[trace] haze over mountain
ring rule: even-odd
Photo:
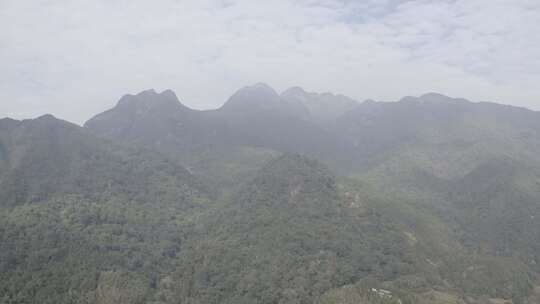
[[[149,90],[123,96],[115,107],[93,117],[81,127],[48,115],[31,120],[0,119],[0,303],[340,303],[429,304],[538,303],[540,280],[540,112],[490,103],[477,103],[432,93],[391,102],[358,102],[343,95],[308,93],[297,86],[280,93],[260,82],[237,91],[217,110],[192,110],[181,103],[174,92]]]
[[[186,1],[162,0],[158,3],[131,1],[111,4],[108,0],[96,0],[79,5],[70,1],[48,2],[5,0],[0,2],[0,39],[3,43],[0,61],[3,73],[0,77],[0,108],[3,115],[18,119],[35,117],[48,112],[81,125],[94,114],[108,107],[122,94],[152,87],[161,90],[171,88],[186,100],[185,104],[198,109],[217,108],[236,88],[262,78],[281,91],[296,83],[309,91],[327,91],[344,94],[355,99],[397,100],[403,96],[431,91],[478,100],[487,100],[540,109],[540,7],[537,0],[463,0],[441,1],[409,0],[368,0],[360,1],[338,0],[310,1],[286,0],[273,1],[221,0]]]
[[[406,97],[397,102],[382,102],[368,101],[360,103],[341,95],[306,93],[299,88],[292,88],[279,95],[267,85],[259,84],[238,90],[222,107],[215,110],[201,111],[187,109],[177,100],[169,99],[170,92],[157,93],[145,91],[135,96],[124,96],[115,108],[98,115],[86,122],[85,127],[110,138],[142,142],[159,146],[176,154],[185,150],[212,145],[247,145],[314,156],[350,173],[390,162],[395,155],[413,158],[415,153],[424,153],[427,160],[422,166],[431,166],[429,159],[439,155],[438,168],[425,168],[438,176],[450,176],[470,162],[467,158],[509,156],[517,160],[535,161],[540,127],[537,112],[521,108],[490,103],[476,103],[432,93],[417,97]],[[449,145],[456,149],[449,149],[453,155],[444,155],[435,151]],[[510,140],[515,148],[503,147]],[[422,144],[422,151],[409,150]],[[166,107],[161,105],[166,100],[172,104]],[[144,94],[152,94],[151,98],[144,98]]]
[[[0,0],[0,304],[540,304],[540,20],[540,0],[277,0],[44,1]]]
[[[168,151],[180,152],[210,145],[246,145],[307,154],[315,154],[330,153],[342,144],[331,134],[308,117],[303,104],[291,103],[283,99],[270,86],[260,83],[253,86],[242,88],[230,97],[223,106],[215,110],[199,111],[189,109],[181,105],[179,101],[175,101],[176,107],[160,107],[168,97],[151,91],[146,91],[134,96],[124,96],[116,107],[96,116],[85,123],[85,127],[113,139],[123,139],[157,145]],[[151,98],[144,99],[144,94],[152,94]],[[142,99],[145,103],[138,103]]]
[[[286,90],[279,96],[290,104],[298,104],[298,107],[302,107],[306,117],[321,122],[330,121],[337,118],[343,114],[354,108],[358,105],[358,102],[344,95],[335,95],[331,93],[324,93],[322,94],[306,92],[301,87],[293,87]]]

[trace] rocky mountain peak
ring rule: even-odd
[[[141,92],[135,95],[129,94],[123,96],[118,102],[117,107],[125,108],[132,107],[140,109],[147,109],[145,110],[160,108],[185,108],[185,106],[181,104],[175,93],[171,90],[166,90],[158,94],[154,89],[150,89]]]

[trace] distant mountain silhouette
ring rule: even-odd
[[[291,88],[279,95],[265,83],[258,84],[240,89],[219,109],[203,111],[192,110],[182,105],[171,90],[158,94],[153,91],[145,91],[137,95],[125,95],[116,107],[94,117],[86,123],[85,127],[105,137],[154,145],[165,151],[180,153],[214,145],[246,145],[293,153],[300,153],[321,159],[341,170],[356,171],[378,164],[405,147],[414,147],[422,142],[435,140],[450,145],[456,144],[454,151],[463,151],[466,137],[477,136],[469,141],[472,145],[474,140],[485,141],[490,136],[501,140],[498,147],[503,148],[503,138],[493,132],[498,128],[527,135],[532,139],[540,128],[540,115],[536,112],[520,108],[489,103],[473,103],[464,99],[452,98],[432,92],[419,97],[405,97],[397,102],[382,102],[368,101],[360,103],[341,95],[308,93],[297,87]],[[458,137],[464,135],[459,145],[451,136]]]
[[[305,109],[305,117],[321,122],[326,122],[335,120],[336,118],[358,106],[358,102],[344,95],[335,95],[331,93],[325,93],[321,94],[315,93],[309,93],[298,87],[293,87],[286,90],[279,96],[291,104],[295,104]]]
[[[122,98],[116,107],[96,116],[85,123],[85,127],[108,138],[153,144],[167,151],[186,151],[210,145],[244,145],[268,148],[283,151],[301,153],[314,156],[322,156],[340,148],[342,143],[324,128],[305,116],[305,109],[282,98],[270,87],[262,83],[240,89],[219,109],[203,111],[191,110],[180,104],[171,92],[158,94],[152,91],[145,91],[134,96],[128,95]]]

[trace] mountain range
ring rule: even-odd
[[[48,115],[29,120],[0,119],[0,303],[439,303],[539,303],[540,288],[540,112],[487,102],[474,102],[433,93],[392,102],[358,101],[342,95],[310,93],[296,86],[279,93],[266,84],[260,83],[238,90],[218,110],[193,110],[181,103],[174,92],[149,90],[122,97],[113,108],[93,117],[81,127]]]

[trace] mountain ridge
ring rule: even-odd
[[[476,103],[432,93],[395,102],[350,102],[339,95],[310,93],[295,87],[280,94],[263,83],[238,90],[223,107],[205,112],[184,107],[173,92],[149,90],[122,97],[115,107],[94,117],[82,127],[46,115],[32,120],[0,119],[0,303],[177,303],[302,303],[437,304],[534,303],[540,279],[540,115],[534,111],[488,103]],[[335,108],[325,108],[333,100],[345,101]]]

